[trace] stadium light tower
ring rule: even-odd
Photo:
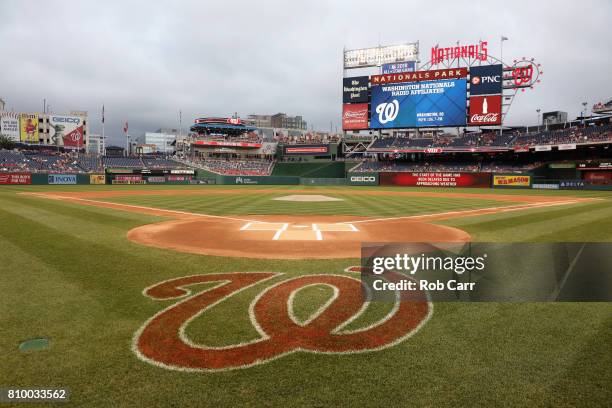
[[[586,116],[586,112],[588,103],[585,101],[586,102],[582,102],[583,109],[582,114],[583,121]]]
[[[541,109],[539,108],[536,109],[537,115],[537,129],[539,132],[540,128],[540,115]]]

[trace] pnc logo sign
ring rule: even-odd
[[[378,114],[378,120],[380,124],[385,124],[391,122],[395,120],[399,112],[399,103],[395,98],[392,102],[388,103],[382,103],[376,106],[375,112]]]
[[[498,94],[502,94],[502,83],[503,85],[502,75],[503,69],[501,64],[496,65],[478,66],[470,67],[470,94],[473,95]]]

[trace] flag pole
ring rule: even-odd
[[[101,153],[103,155],[105,155],[106,152],[105,151],[106,146],[105,145],[105,112],[104,105],[103,103],[102,114],[102,144],[101,149],[98,146],[98,150],[101,150]]]

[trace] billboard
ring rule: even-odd
[[[105,184],[105,175],[103,174],[91,174],[90,177],[90,184]]]
[[[368,48],[349,50],[344,50],[344,69],[378,66],[384,64],[397,62],[412,61],[418,60],[418,56],[419,50],[418,43],[408,43],[396,45],[382,46]]]
[[[502,76],[503,69],[502,68],[502,63],[497,65],[475,66],[469,68],[470,78],[470,95],[501,94],[502,90],[503,77]]]
[[[462,126],[466,124],[466,79],[461,79],[430,81],[373,86],[371,99],[370,128],[376,129],[391,128],[402,128],[444,126]]]
[[[416,61],[408,61],[404,62],[385,64],[382,67],[382,74],[392,74],[406,72],[411,72],[415,71],[416,65]]]
[[[379,177],[378,173],[372,173],[352,173],[348,176],[348,180],[350,185],[378,185],[379,181]]]
[[[471,96],[469,100],[469,117],[468,124],[473,125],[492,125],[501,124],[502,114],[502,95],[489,95],[487,96]]]
[[[504,186],[525,187],[529,187],[531,183],[531,177],[527,175],[493,175],[493,186]]]
[[[329,145],[321,144],[315,145],[292,145],[284,147],[284,155],[329,155]]]
[[[79,148],[83,146],[83,139],[84,131],[83,120],[76,116],[71,116],[51,115],[49,119],[50,129],[50,139],[52,144],[60,146]]]
[[[369,77],[367,76],[361,76],[355,77],[343,78],[343,103],[368,103]]]
[[[379,178],[380,185],[413,186],[436,187],[475,187],[486,188],[490,187],[491,181],[491,173],[466,173],[444,172],[402,172],[388,173],[380,173]]]
[[[11,184],[9,185],[22,184],[31,184],[32,181],[30,173],[0,173],[0,185],[4,185]]]
[[[3,135],[14,141],[20,141],[20,136],[19,115],[15,113],[7,112],[0,112],[0,135]]]
[[[20,141],[26,143],[39,143],[39,128],[38,130],[39,120],[38,115],[34,114],[20,114]]]
[[[74,174],[49,174],[48,177],[48,184],[77,184],[77,176]]]
[[[361,104],[343,104],[342,130],[359,130],[368,128],[368,103],[363,103]]]

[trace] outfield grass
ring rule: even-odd
[[[343,269],[357,260],[322,260],[294,261],[245,259],[201,256],[140,246],[125,239],[127,230],[162,218],[19,195],[20,191],[141,190],[149,186],[33,187],[0,188],[0,328],[0,386],[53,386],[70,388],[74,406],[216,406],[470,406],[477,405],[552,406],[607,406],[612,398],[612,354],[612,305],[600,303],[436,304],[433,318],[413,337],[396,346],[378,352],[350,355],[316,355],[300,352],[253,368],[217,373],[186,373],[162,369],[138,360],[130,348],[133,334],[146,320],[174,301],[154,301],[141,295],[144,288],[169,278],[213,272],[256,271],[282,272],[289,276],[323,273],[344,274]],[[596,196],[603,199],[597,202],[441,221],[465,229],[478,241],[612,241],[612,193],[528,191],[538,195]],[[351,188],[324,188],[347,200],[339,203],[283,203],[268,200],[277,193],[251,196],[128,197],[114,200],[150,206],[218,214],[258,213],[341,214],[376,216],[405,215],[490,206],[489,200],[425,200],[412,197],[351,197]],[[215,307],[188,326],[187,335],[196,342],[222,346],[256,338],[256,333],[248,319],[248,305],[262,288],[284,278],[277,278],[246,290]],[[325,286],[306,289],[296,297],[294,307],[299,318],[305,318],[331,295]],[[19,341],[40,336],[52,338],[49,350],[18,352]],[[385,313],[385,306],[380,304],[353,325],[364,325]],[[275,187],[280,195],[291,193],[294,187]],[[496,194],[495,190],[451,190],[456,191]],[[526,194],[516,190],[504,190],[503,194]],[[222,186],[205,186],[213,192]],[[158,188],[183,189],[179,186]]]

